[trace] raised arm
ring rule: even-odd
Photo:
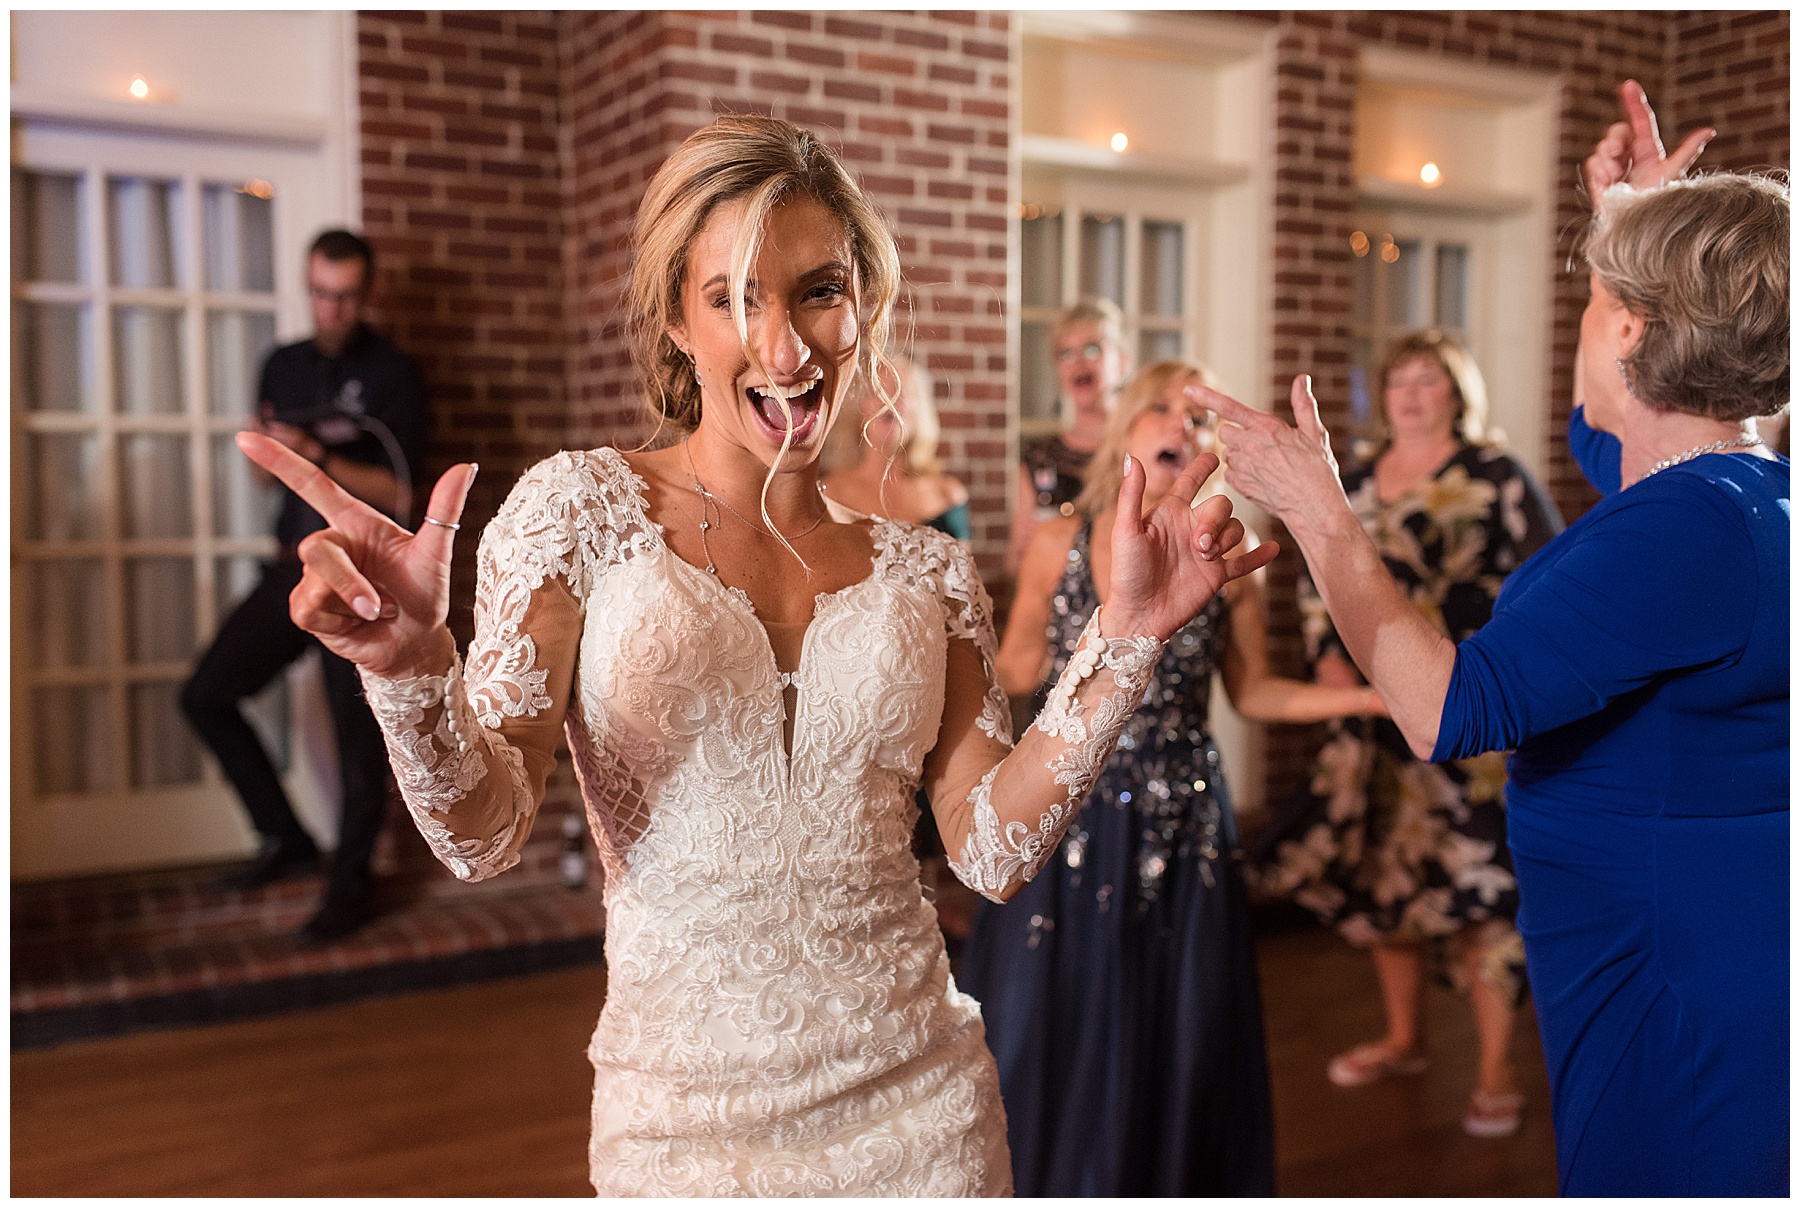
[[[246,436],[239,446],[318,509],[333,526],[308,538],[300,548],[306,571],[289,604],[295,622],[360,667],[370,705],[384,733],[397,782],[415,822],[436,856],[461,879],[479,880],[516,864],[551,767],[573,675],[581,615],[572,582],[579,556],[564,497],[574,489],[541,467],[520,484],[483,538],[478,561],[476,631],[466,662],[458,657],[446,624],[451,543],[474,467],[454,467],[435,488],[420,533],[410,534],[350,497],[308,462],[264,437]]]
[[[1379,693],[1414,753],[1426,759],[1435,745],[1456,647],[1414,608],[1399,589],[1348,503],[1338,476],[1337,465],[1306,376],[1295,378],[1291,393],[1297,428],[1201,385],[1188,388],[1200,402],[1221,415],[1220,443],[1227,448],[1227,481],[1283,522],[1295,539],[1346,649]]]
[[[946,674],[946,701],[937,744],[926,761],[925,784],[955,872],[963,882],[992,900],[1003,901],[1034,876],[1059,842],[1151,680],[1164,643],[1226,583],[1265,564],[1277,552],[1272,545],[1232,559],[1220,556],[1241,541],[1242,527],[1221,495],[1191,507],[1189,502],[1217,461],[1202,454],[1148,518],[1142,516],[1143,467],[1128,465],[1113,536],[1115,559],[1108,603],[1096,612],[1042,713],[1009,754],[1007,703],[994,672],[996,645],[986,595],[969,565],[961,595],[969,602],[953,625]]]

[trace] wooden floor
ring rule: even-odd
[[[605,989],[601,969],[586,968],[209,1027],[96,1041],[13,1055],[11,1189],[18,1196],[588,1195],[585,1150],[591,1072],[583,1054]],[[1463,1135],[1457,1122],[1472,1082],[1472,1027],[1462,1000],[1434,989],[1427,1009],[1433,1065],[1425,1075],[1355,1091],[1333,1089],[1322,1074],[1331,1053],[1379,1031],[1380,1008],[1369,962],[1323,931],[1265,936],[1260,950],[1277,1115],[1278,1187],[1283,1195],[1553,1195],[1555,1179],[1543,1066],[1528,1011],[1518,1031],[1517,1051],[1530,1100],[1524,1129],[1512,1139],[1479,1142]]]

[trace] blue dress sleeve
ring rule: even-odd
[[[1604,496],[1609,497],[1622,490],[1621,473],[1621,445],[1618,439],[1610,434],[1590,427],[1585,418],[1585,407],[1576,406],[1571,413],[1568,429],[1568,442],[1571,454],[1587,481]]]
[[[1757,602],[1757,558],[1742,516],[1715,490],[1683,474],[1632,488],[1633,499],[1604,502],[1590,518],[1547,545],[1521,591],[1504,593],[1489,624],[1458,645],[1433,762],[1517,747],[1524,739],[1586,717],[1658,675],[1713,664],[1742,651],[1748,640]]]

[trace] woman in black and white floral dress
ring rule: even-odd
[[[1264,891],[1291,896],[1373,955],[1387,1012],[1387,1035],[1337,1056],[1328,1069],[1331,1082],[1348,1088],[1425,1068],[1418,1007],[1428,961],[1471,999],[1481,1044],[1478,1084],[1463,1122],[1473,1136],[1503,1136],[1515,1131],[1522,1106],[1508,1055],[1513,1015],[1525,994],[1523,946],[1513,922],[1519,899],[1506,841],[1503,755],[1496,753],[1440,765],[1418,761],[1392,721],[1370,718],[1339,722],[1318,755],[1304,808],[1284,824],[1257,877]],[[1343,473],[1345,492],[1388,568],[1419,610],[1457,642],[1486,624],[1504,579],[1563,527],[1553,505],[1521,464],[1484,439],[1485,395],[1478,370],[1463,348],[1438,332],[1403,337],[1388,351],[1379,375],[1390,438],[1374,460]],[[1310,580],[1303,576],[1299,590],[1309,657],[1322,684],[1361,683]]]

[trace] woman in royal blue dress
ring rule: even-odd
[[[1786,1195],[1788,1188],[1788,801],[1789,463],[1763,447],[1746,421],[1782,410],[1789,395],[1789,197],[1784,183],[1732,174],[1677,181],[1697,141],[1664,158],[1641,88],[1622,89],[1632,121],[1609,134],[1587,166],[1597,210],[1585,246],[1591,289],[1577,353],[1575,450],[1606,497],[1508,579],[1489,624],[1457,646],[1427,625],[1398,591],[1348,507],[1305,379],[1293,388],[1298,430],[1209,391],[1195,394],[1224,417],[1230,482],[1284,521],[1303,551],[1339,632],[1419,757],[1440,760],[1511,747],[1508,830],[1521,897],[1519,920],[1551,1083],[1561,1190],[1568,1195]]]
[[[1256,720],[1306,722],[1379,711],[1379,698],[1365,685],[1322,686],[1271,676],[1264,648],[1264,607],[1260,583],[1249,577],[1219,596],[1168,642],[1151,683],[1060,847],[1036,879],[1005,905],[980,904],[957,980],[982,1003],[988,1041],[999,1067],[1017,1195],[1267,1195],[1274,1189],[1271,1105],[1258,985],[1243,884],[1233,857],[1237,834],[1219,754],[1209,732],[1208,706],[1215,670],[1238,713]],[[1071,516],[1046,522],[1028,548],[996,667],[1001,684],[1012,696],[1037,692],[1067,664],[1109,578],[1117,489],[1126,453],[1146,467],[1145,507],[1170,488],[1180,467],[1213,442],[1212,417],[1182,392],[1206,374],[1198,364],[1169,360],[1145,367],[1121,392]]]

